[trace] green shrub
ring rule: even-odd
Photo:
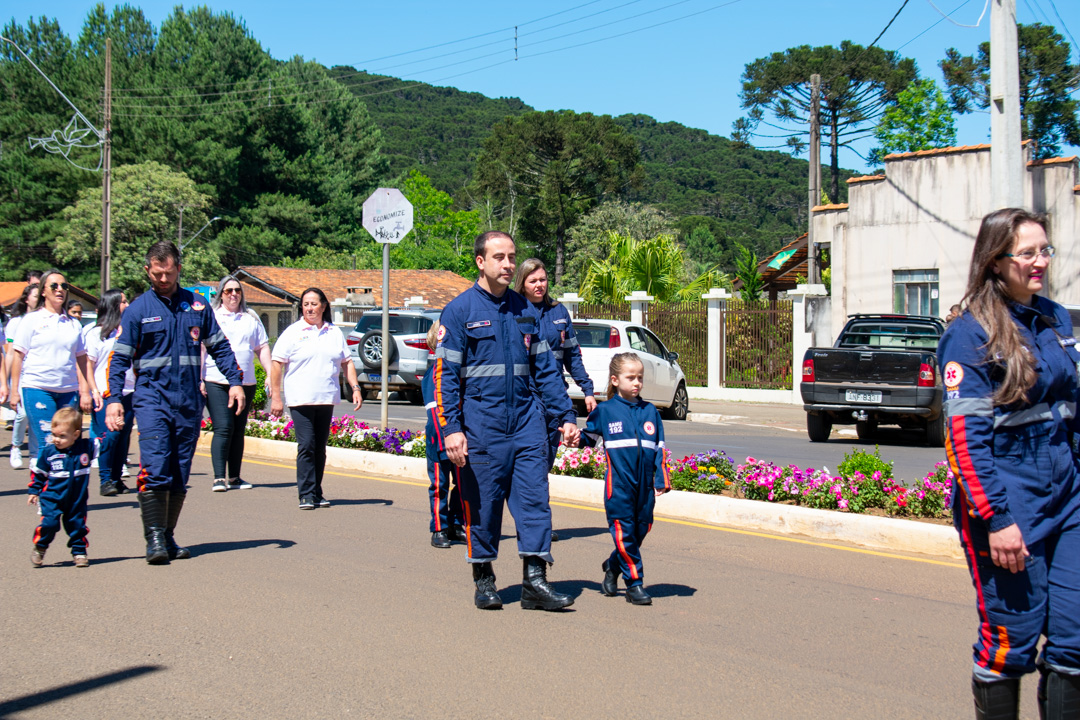
[[[880,456],[880,448],[876,445],[873,454],[857,449],[845,455],[844,460],[838,465],[838,474],[845,478],[852,478],[857,472],[868,478],[872,477],[875,472],[880,472],[880,479],[893,479],[893,473],[892,462],[886,462]]]

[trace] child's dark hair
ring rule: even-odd
[[[75,408],[70,406],[66,406],[57,410],[53,416],[51,423],[64,426],[77,432],[81,432],[83,418],[81,412]]]
[[[614,355],[611,360],[609,366],[609,381],[607,391],[607,399],[614,398],[617,393],[615,385],[611,380],[612,377],[618,376],[625,366],[630,363],[637,363],[643,367],[643,363],[640,357],[636,353],[630,352],[625,352]]]

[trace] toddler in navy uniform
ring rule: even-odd
[[[449,460],[446,454],[443,435],[437,423],[437,406],[435,399],[434,361],[432,355],[427,372],[422,380],[422,395],[427,419],[425,433],[427,468],[430,482],[429,495],[431,518],[429,529],[432,534],[431,545],[437,548],[449,548],[454,541],[465,542],[466,538],[463,527],[461,499],[458,488],[460,469]],[[427,345],[433,355],[438,344],[441,325],[434,323],[427,334]]]
[[[662,424],[658,409],[639,398],[643,383],[643,363],[635,353],[619,353],[612,358],[609,368],[608,398],[590,413],[583,438],[588,445],[595,445],[602,440],[607,464],[604,496],[606,516],[616,549],[602,565],[605,574],[601,589],[606,596],[615,596],[620,572],[626,585],[626,601],[636,605],[649,605],[652,601],[643,586],[643,566],[640,547],[652,524],[655,498],[671,489]]]
[[[53,415],[51,426],[52,441],[43,447],[31,466],[28,505],[39,504],[41,521],[34,534],[31,562],[34,567],[42,567],[46,550],[60,528],[62,519],[76,567],[88,567],[86,519],[89,481],[93,451],[92,443],[82,437],[82,416],[78,409],[64,406]]]

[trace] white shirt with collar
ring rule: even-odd
[[[86,355],[82,334],[82,327],[79,321],[65,314],[57,314],[44,309],[25,315],[17,329],[12,347],[24,354],[20,387],[37,389],[53,392],[68,392],[79,389],[75,358]]]
[[[284,375],[284,388],[285,402],[288,406],[336,404],[340,396],[339,379],[342,363],[351,358],[343,334],[333,323],[325,322],[320,326],[311,325],[302,318],[287,328],[279,337],[272,351],[272,360],[286,364]]]
[[[84,333],[84,340],[88,359],[94,362],[94,380],[99,391],[103,393],[108,387],[108,358],[115,345],[120,334],[119,326],[108,338],[102,339],[101,334],[101,326],[96,325],[90,327],[89,332]],[[135,378],[133,369],[129,368],[125,375],[125,381],[122,394],[127,395],[133,393],[134,389]]]
[[[268,338],[262,323],[250,314],[242,312],[230,313],[223,305],[215,309],[215,316],[219,326],[228,340],[243,374],[242,385],[254,385],[256,381],[254,361],[257,354],[262,347],[268,344]],[[210,355],[206,354],[204,360],[204,381],[228,385],[228,379],[223,375]]]

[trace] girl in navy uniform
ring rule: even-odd
[[[42,567],[46,550],[60,528],[62,519],[64,529],[69,535],[69,544],[76,568],[88,567],[86,520],[89,478],[93,445],[81,436],[82,426],[82,413],[69,405],[56,411],[52,418],[50,441],[43,446],[37,458],[32,462],[28,504],[39,504],[41,521],[34,534],[34,547],[31,559],[33,567]]]
[[[946,393],[947,459],[955,476],[953,514],[976,590],[979,625],[974,649],[972,685],[977,718],[1018,718],[1020,677],[1039,669],[1039,714],[1043,719],[1080,718],[1080,479],[1074,452],[1080,391],[1077,375],[1078,354],[1068,311],[1040,295],[1055,251],[1046,238],[1044,217],[1011,207],[988,214],[983,220],[975,242],[962,314],[949,325],[938,347]],[[1041,635],[1046,639],[1040,656],[1037,651]]]
[[[592,445],[602,440],[608,468],[605,479],[605,510],[616,549],[602,565],[605,575],[602,585],[604,595],[615,596],[620,571],[626,585],[626,601],[638,605],[650,605],[652,600],[643,587],[643,566],[640,547],[652,524],[655,498],[671,489],[660,411],[639,397],[643,384],[643,363],[635,353],[619,353],[612,358],[609,368],[608,399],[590,413],[584,434],[585,442]]]

